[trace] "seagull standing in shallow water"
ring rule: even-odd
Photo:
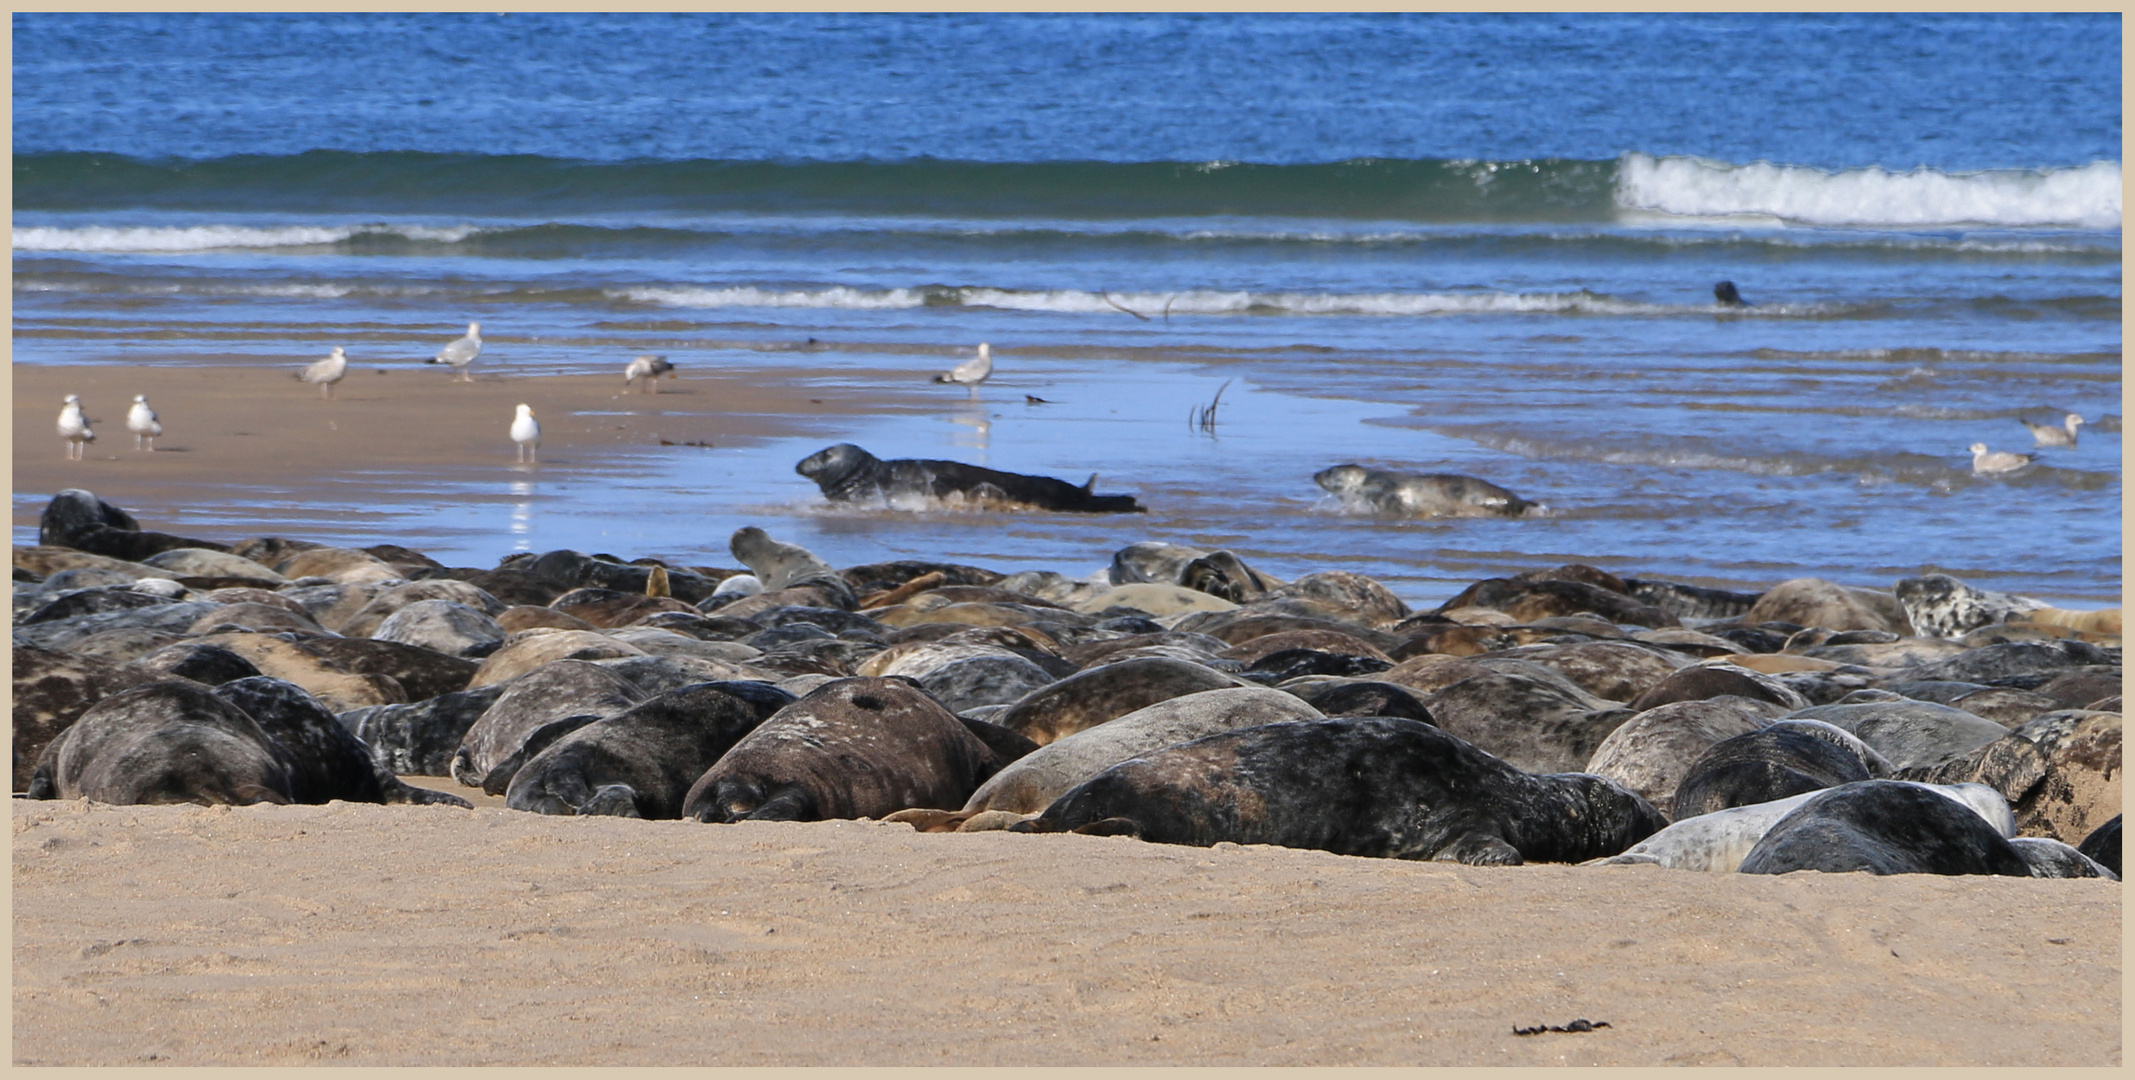
[[[69,394],[63,398],[63,406],[57,421],[57,429],[60,436],[67,441],[67,460],[82,460],[86,444],[94,441],[95,435],[82,411],[79,395]]]
[[[965,385],[971,389],[971,396],[975,398],[977,385],[989,378],[993,370],[989,343],[980,343],[976,357],[934,377],[933,382]]]
[[[135,435],[137,451],[144,448],[152,453],[154,439],[162,434],[162,427],[155,412],[148,405],[145,395],[136,395],[127,415],[126,426]]]
[[[530,406],[522,403],[517,406],[516,415],[510,429],[510,437],[517,445],[519,462],[525,463],[537,460],[537,453],[540,440],[540,426],[533,416]]]
[[[2065,415],[2064,426],[2042,425],[2020,420],[2032,434],[2038,446],[2059,446],[2072,447],[2077,445],[2077,428],[2087,421],[2073,412]]]
[[[1973,475],[1990,475],[2014,472],[2032,463],[2033,456],[2008,452],[1989,451],[1985,443],[1973,443],[1968,448],[1973,457]]]
[[[675,367],[662,355],[641,355],[634,358],[626,367],[626,387],[642,378],[650,385],[653,393],[659,393],[658,378],[664,374],[670,377]]]
[[[297,377],[300,381],[320,385],[322,392],[322,397],[331,400],[334,386],[345,376],[347,361],[343,347],[334,347],[330,356],[308,365]]]
[[[473,382],[467,368],[481,352],[480,322],[471,322],[466,335],[446,345],[429,363],[443,363],[453,366],[459,373],[459,381]]]

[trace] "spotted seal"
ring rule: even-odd
[[[1413,517],[1520,517],[1538,511],[1540,506],[1486,480],[1457,474],[1406,474],[1367,469],[1354,464],[1341,464],[1314,474],[1315,483],[1347,504],[1368,508],[1380,514]]]
[[[1116,764],[1065,793],[1026,827],[1033,832],[1079,831],[1133,835],[1152,842],[1207,846],[1223,841],[1325,850],[1339,854],[1494,865],[1577,861],[1612,855],[1664,827],[1666,820],[1642,799],[1606,779],[1586,774],[1529,775],[1428,724],[1403,718],[1372,717],[1269,724],[1210,736]]]
[[[1078,512],[1141,512],[1145,509],[1131,495],[1102,495],[1094,493],[1095,476],[1079,487],[1055,478],[1011,473],[950,461],[919,459],[880,459],[855,444],[843,443],[820,450],[797,463],[795,472],[816,482],[826,497],[834,502],[876,501],[897,505],[913,498],[998,508]]]

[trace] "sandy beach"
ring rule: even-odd
[[[14,812],[15,1064],[684,1065],[2118,1065],[2122,1059],[2119,883],[1912,875],[1714,875],[1649,868],[1477,867],[1370,860],[1267,847],[1177,848],[1120,838],[916,833],[906,825],[866,822],[732,825],[545,817],[491,807],[130,807],[17,801]],[[1514,1036],[1513,1027],[1607,1022],[1589,1033]]]

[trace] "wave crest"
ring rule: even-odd
[[[1760,163],[1736,165],[1689,157],[1657,157],[1630,152],[1618,164],[1616,199],[1621,208],[1685,217],[1736,217],[1753,215],[1809,225],[1869,227],[1976,225],[2018,228],[2065,227],[2114,230],[2121,227],[2122,171],[2118,162],[2099,162],[2077,168],[1950,173],[1924,168],[1902,173],[1873,168],[1832,172],[1810,167]]]

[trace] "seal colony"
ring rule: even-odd
[[[492,568],[448,567],[397,544],[343,549],[272,536],[222,542],[153,532],[88,491],[67,490],[45,508],[37,546],[15,548],[15,789],[26,797],[132,803],[465,802],[400,779],[449,774],[520,811],[722,822],[881,818],[931,832],[1085,833],[1176,845],[1269,844],[1349,855],[1507,866],[1547,861],[1759,874],[1800,870],[2118,878],[2121,750],[2119,611],[2068,612],[1934,575],[1874,591],[1805,578],[1742,594],[1576,565],[1482,581],[1423,611],[1363,575],[1326,569],[1287,582],[1224,552],[1147,541],[1128,545],[1088,578],[909,559],[841,568],[751,526],[730,538],[733,568],[557,552],[512,554]],[[826,489],[904,483],[938,463],[883,462],[843,445],[810,458]],[[1050,478],[951,472],[948,481],[1056,503],[1107,498]]]

